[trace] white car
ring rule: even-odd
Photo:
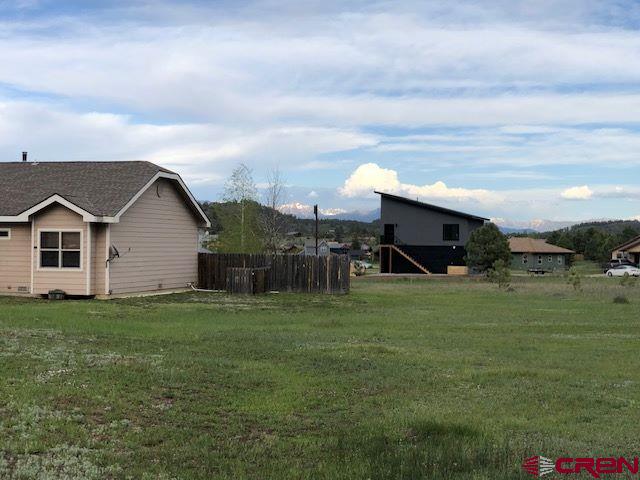
[[[629,276],[640,277],[640,268],[630,265],[619,265],[606,271],[606,275],[610,277],[617,276],[623,276],[627,273]]]

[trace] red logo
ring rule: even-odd
[[[525,460],[522,465],[523,469],[529,473],[535,476],[540,477],[549,473],[553,472],[555,466],[553,461],[545,457],[541,456],[534,456]]]
[[[548,458],[541,456],[533,456],[525,460],[522,465],[523,469],[532,475],[538,477],[554,472],[565,475],[587,473],[593,478],[599,479],[603,475],[628,473],[626,474],[637,474],[639,471],[639,458],[626,459],[622,457],[577,458],[569,457],[565,457],[559,458],[554,461]]]

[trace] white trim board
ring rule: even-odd
[[[82,216],[85,222],[100,222],[102,217],[98,217],[79,207],[58,194],[54,194],[45,200],[16,216],[0,216],[0,222],[28,222],[30,216],[39,211],[54,203],[58,203],[75,212]]]
[[[36,270],[39,272],[63,272],[76,273],[84,271],[83,254],[86,253],[86,248],[83,247],[84,237],[83,229],[72,228],[68,229],[51,227],[48,227],[37,230],[37,259]],[[41,232],[61,233],[66,232],[80,233],[80,268],[72,267],[62,267],[62,254],[59,255],[59,267],[41,267]],[[62,252],[62,244],[60,243],[58,250],[58,252]],[[61,235],[58,241],[62,242]],[[50,251],[54,251],[52,248]]]

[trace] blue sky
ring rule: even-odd
[[[376,209],[375,188],[491,217],[506,225],[526,226],[541,219],[556,221],[640,217],[640,2],[575,0],[525,2],[511,1],[365,1],[75,2],[24,0],[0,3],[0,159],[16,160],[24,149],[38,161],[147,159],[180,172],[200,199],[218,200],[225,178],[240,161],[252,167],[257,183],[264,182],[268,171],[278,166],[288,181],[287,202],[293,210],[317,203],[326,211]]]

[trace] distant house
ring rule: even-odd
[[[318,239],[318,249],[317,256],[340,255],[345,255],[349,254],[350,249],[348,244],[322,239]],[[305,241],[304,248],[301,254],[316,256],[316,247],[315,238],[307,238]]]
[[[380,268],[382,273],[447,273],[449,266],[464,266],[465,246],[472,231],[482,226],[487,218],[469,214],[406,198],[376,191],[381,197],[381,211]]]
[[[322,239],[318,239],[317,248],[317,253],[316,250],[316,242],[314,238],[306,238],[305,241],[303,251],[299,254],[310,256],[329,256],[331,252],[330,249],[329,244],[326,240]]]
[[[345,255],[349,253],[350,248],[349,244],[341,243],[342,242],[329,241],[331,242],[327,242],[329,246],[330,250],[330,253],[338,255]]]
[[[510,248],[512,255],[511,268],[517,270],[541,270],[546,271],[563,270],[568,268],[570,264],[570,258],[575,252],[568,249],[547,243],[544,239],[537,239],[526,237],[513,237],[508,239]]]
[[[197,280],[198,265],[199,231],[210,226],[209,220],[178,174],[147,162],[34,162],[0,163],[0,293],[47,294],[50,290],[59,289],[71,295],[93,296],[184,288]]]
[[[624,259],[636,264],[640,263],[640,236],[639,236],[615,248],[612,253],[612,259]]]

